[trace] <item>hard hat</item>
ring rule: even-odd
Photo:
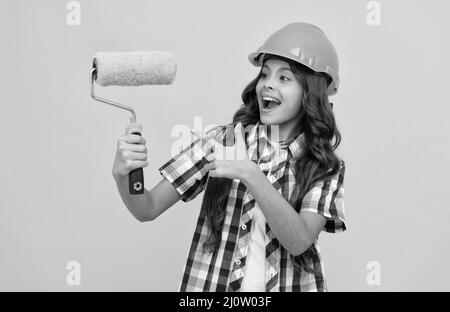
[[[338,66],[339,68],[338,57],[335,48],[322,30],[316,26],[308,23],[299,22],[289,24],[272,34],[256,52],[249,54],[248,58],[253,65],[261,67],[264,59],[264,54],[271,54],[284,57],[297,62],[317,72],[325,73],[331,78],[331,82],[328,86],[327,95],[333,95],[337,93],[339,83]]]

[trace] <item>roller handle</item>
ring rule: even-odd
[[[143,194],[144,192],[144,181],[143,168],[138,168],[131,171],[130,170],[129,177],[129,190],[130,194],[134,195],[139,194]],[[141,136],[141,132],[133,132],[131,133],[137,135]]]

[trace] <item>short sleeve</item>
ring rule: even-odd
[[[174,187],[181,196],[181,201],[188,202],[192,200],[204,190],[206,183],[208,174],[204,168],[208,161],[206,160],[201,141],[198,137],[188,146],[161,166],[159,169],[161,175],[165,177]],[[216,133],[221,130],[221,127],[215,127],[207,133],[215,132]]]
[[[323,231],[334,233],[341,232],[346,230],[346,225],[344,201],[344,183],[345,165],[344,161],[341,161],[339,171],[333,176],[323,181],[318,182],[304,197],[302,202],[301,211],[317,213],[325,217],[326,219],[326,223]]]

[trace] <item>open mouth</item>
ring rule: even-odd
[[[281,104],[281,101],[275,98],[267,96],[263,96],[262,99],[262,105],[263,111],[269,111],[276,108],[277,107]]]

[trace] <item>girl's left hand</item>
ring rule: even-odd
[[[207,139],[207,143],[211,146],[214,151],[205,158],[210,162],[204,166],[209,172],[209,177],[219,177],[242,180],[247,177],[250,170],[254,164],[249,158],[244,136],[242,130],[242,124],[238,123],[234,128],[235,144],[231,146],[225,146],[213,138],[211,137]]]

